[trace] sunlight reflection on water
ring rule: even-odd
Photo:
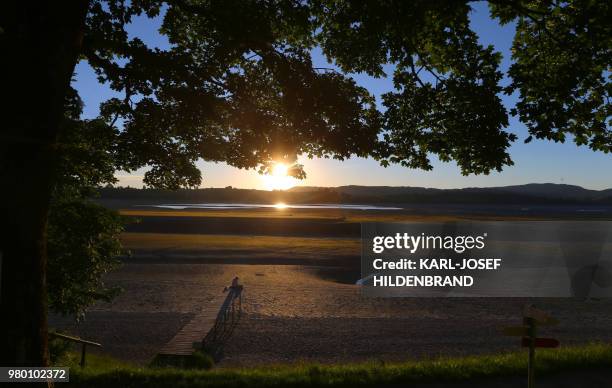
[[[397,207],[366,205],[340,204],[286,204],[282,203],[272,204],[256,204],[234,203],[198,203],[194,204],[171,204],[149,205],[137,205],[140,206],[152,207],[177,210],[194,209],[213,209],[217,210],[226,209],[256,209],[261,208],[292,209],[336,209],[359,210],[400,210],[403,208]]]

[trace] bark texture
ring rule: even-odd
[[[46,274],[46,228],[48,209],[55,176],[56,141],[64,111],[64,101],[79,54],[88,1],[30,1],[8,0],[0,3],[0,81],[4,103],[1,104],[2,116],[0,123],[0,341],[0,366],[48,366]]]

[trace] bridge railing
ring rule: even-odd
[[[101,343],[98,343],[77,337],[59,333],[57,332],[49,332],[50,337],[58,338],[63,340],[82,344],[81,345],[81,354],[80,367],[84,367],[86,363],[86,351],[87,345],[98,347],[102,347]]]
[[[227,295],[221,306],[216,318],[214,326],[206,336],[202,343],[203,348],[210,349],[220,345],[230,336],[235,326],[241,318],[242,312],[242,300],[244,289],[242,285],[238,285],[236,279],[232,282],[232,286],[226,288]]]

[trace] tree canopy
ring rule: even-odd
[[[534,137],[563,142],[567,136],[596,150],[608,152],[612,146],[609,103],[611,54],[610,5],[603,1],[572,1],[490,2],[491,15],[501,23],[516,22],[509,87],[501,86],[500,53],[479,43],[469,24],[470,2],[422,1],[236,1],[182,1],[93,1],[87,18],[83,54],[103,82],[126,95],[104,102],[101,115],[109,126],[121,121],[124,127],[115,133],[116,168],[131,170],[147,165],[146,184],[163,187],[197,186],[201,178],[195,160],[222,161],[237,167],[267,169],[273,160],[295,162],[298,155],[327,156],[343,159],[353,155],[374,157],[384,165],[395,162],[409,167],[431,169],[430,156],[435,153],[442,161],[456,160],[463,173],[486,173],[513,164],[507,149],[517,136],[507,131],[509,113],[518,116]],[[135,15],[155,16],[164,13],[161,31],[171,43],[168,50],[152,48],[126,32],[126,27]],[[378,109],[373,95],[350,79],[349,73],[363,72],[376,77],[384,76],[383,65],[392,63],[395,90],[384,95]],[[317,45],[341,70],[315,68],[312,62],[311,50]],[[519,103],[508,112],[501,102],[501,93],[520,93]],[[292,173],[303,177],[299,166]]]

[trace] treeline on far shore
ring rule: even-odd
[[[484,188],[446,189],[434,189],[414,187],[364,186],[319,187],[297,187],[283,191],[270,191],[250,189],[227,188],[205,188],[170,190],[146,188],[104,187],[99,189],[99,198],[103,200],[128,200],[152,202],[225,203],[250,203],[271,204],[280,202],[289,203],[395,204],[428,203],[452,204],[456,203],[475,204],[529,204],[533,205],[576,204],[612,205],[612,189],[598,191],[585,189],[578,186],[549,184],[532,184],[528,185]]]

